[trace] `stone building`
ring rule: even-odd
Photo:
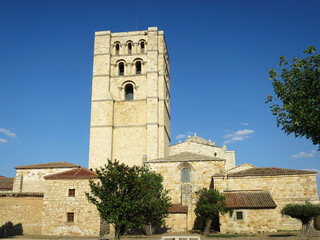
[[[113,33],[105,31],[95,33],[92,87],[89,159],[88,167],[93,169],[104,165],[108,159],[116,159],[131,166],[146,164],[151,170],[163,174],[165,188],[169,190],[172,201],[169,218],[165,220],[169,231],[184,231],[193,229],[197,221],[194,211],[196,199],[195,192],[202,188],[215,188],[226,195],[228,207],[234,210],[232,215],[227,214],[216,219],[214,228],[223,232],[271,232],[284,229],[301,229],[300,223],[293,219],[281,216],[280,210],[286,203],[307,201],[319,203],[316,182],[316,172],[275,168],[259,168],[248,163],[236,167],[235,152],[228,150],[224,144],[221,148],[210,140],[206,140],[196,135],[190,136],[184,141],[170,146],[170,92],[169,57],[163,31],[159,31],[156,27],[151,27],[144,31]],[[84,193],[89,191],[88,179],[97,178],[93,172],[76,164],[61,162],[41,164],[16,167],[17,173],[14,181],[0,179],[6,187],[11,184],[11,191],[0,191],[0,224],[10,221],[14,224],[22,224],[25,234],[95,236],[109,231],[108,225],[101,220],[95,206],[88,203]]]

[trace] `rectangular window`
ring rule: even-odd
[[[236,212],[236,219],[239,220],[243,220],[243,212]]]
[[[74,213],[67,213],[67,222],[74,222]]]
[[[68,196],[71,197],[75,197],[75,189],[69,189]]]

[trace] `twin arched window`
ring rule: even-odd
[[[185,167],[181,170],[181,182],[185,183],[189,183],[190,181],[190,172],[189,168]]]
[[[135,62],[131,64],[134,66],[135,66],[135,74],[142,74],[142,60],[138,60],[136,61],[135,59]],[[125,72],[125,65],[126,65],[124,61],[125,60],[119,60],[118,63],[118,74],[119,76],[123,76]],[[130,72],[130,69],[129,70]]]

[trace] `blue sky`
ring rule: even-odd
[[[236,164],[250,163],[260,167],[269,166],[298,169],[320,169],[320,154],[315,146],[308,140],[288,135],[276,127],[276,121],[265,102],[267,95],[274,93],[267,71],[278,64],[280,54],[290,58],[302,56],[302,51],[309,45],[315,46],[320,52],[320,27],[319,14],[320,2],[311,0],[299,1],[292,0],[244,1],[213,0],[209,1],[118,1],[98,0],[86,1],[80,0],[30,1],[0,0],[0,7],[0,105],[0,174],[9,177],[15,175],[14,166],[60,161],[72,162],[87,167],[88,160],[91,86],[94,32],[108,30],[115,32],[144,30],[151,26],[157,26],[160,30],[164,30],[170,57],[171,103],[171,138],[173,144],[194,133],[206,139],[210,139],[220,146],[225,143],[229,150],[236,150]]]

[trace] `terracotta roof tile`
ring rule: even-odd
[[[9,178],[1,176],[0,177],[0,189],[3,190],[12,190],[13,186],[13,184],[14,178]]]
[[[82,167],[80,168],[74,169],[58,173],[45,176],[43,177],[47,180],[56,180],[73,179],[86,179],[97,178],[96,173],[88,169]]]
[[[312,174],[316,174],[316,172],[315,171],[299,170],[288,169],[272,167],[263,168],[255,167],[256,168],[252,168],[245,170],[228,174],[229,177],[236,177],[255,176],[268,176],[287,175],[299,175]]]
[[[260,191],[262,192],[225,192],[226,199],[228,208],[238,208],[242,209],[244,208],[255,209],[272,208],[276,208],[277,206],[269,192],[264,192]]]
[[[60,161],[62,162],[55,162],[40,164],[29,165],[19,166],[15,167],[15,169],[37,169],[54,168],[78,168],[82,166],[79,166],[79,165],[66,162]]]
[[[238,177],[257,176],[271,176],[290,175],[303,175],[312,174],[316,174],[318,173],[314,171],[300,170],[288,169],[272,167],[260,168],[262,167],[255,167],[241,171],[235,172],[230,173],[225,176],[230,177]],[[215,174],[217,175],[213,175],[213,177],[222,177],[225,175],[221,174]]]
[[[169,213],[188,213],[188,206],[186,206],[178,204],[173,204],[173,206],[172,204],[170,208],[169,206]]]

